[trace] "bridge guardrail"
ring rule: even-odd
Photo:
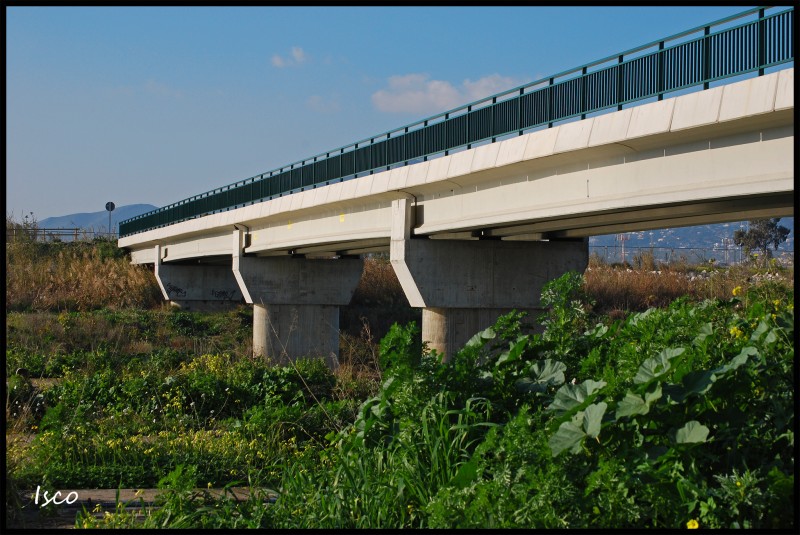
[[[707,89],[711,82],[753,72],[763,76],[765,69],[794,61],[794,7],[767,15],[768,6],[753,9],[572,69],[521,86],[428,118],[295,163],[191,197],[121,222],[119,229],[120,237],[322,186],[417,162],[506,136],[580,116],[613,108],[620,110],[626,104],[655,97],[661,100],[665,94],[700,85]],[[755,14],[756,20],[728,27],[733,22]]]

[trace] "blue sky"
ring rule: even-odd
[[[592,7],[523,7],[6,7],[7,72],[6,167],[7,214],[19,219],[32,211],[37,219],[74,213],[101,211],[109,200],[121,205],[144,203],[160,206],[321,153],[548,75],[554,74],[746,10],[748,6]]]

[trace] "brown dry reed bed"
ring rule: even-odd
[[[730,299],[736,287],[744,294],[755,285],[778,285],[793,288],[793,269],[779,266],[758,267],[753,265],[738,265],[722,268],[710,264],[702,265],[691,265],[681,262],[669,265],[607,265],[593,257],[584,275],[586,293],[595,301],[594,309],[596,313],[622,317],[625,312],[642,311],[652,307],[664,307],[680,297],[687,296],[692,300],[715,299]]]

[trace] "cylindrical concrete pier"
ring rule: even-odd
[[[276,363],[285,364],[303,357],[324,357],[329,366],[336,368],[339,343],[339,307],[323,305],[266,305],[254,304],[253,321],[253,352],[255,356],[264,356]]]
[[[443,356],[443,361],[447,361],[469,341],[477,333],[495,324],[499,316],[509,313],[512,309],[490,308],[485,309],[475,308],[423,308],[422,315],[422,341],[428,343],[428,347],[435,350]],[[542,311],[538,309],[525,309],[517,311],[528,313],[525,319],[528,323],[536,324],[535,320]]]

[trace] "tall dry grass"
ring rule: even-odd
[[[161,295],[153,273],[144,266],[132,265],[129,258],[116,248],[116,243],[97,239],[92,243],[41,243],[23,238],[14,238],[6,242],[6,310],[55,311],[82,311],[103,308],[149,308],[161,303]]]
[[[602,314],[621,315],[627,312],[645,310],[652,307],[665,307],[679,297],[687,296],[692,300],[713,299],[731,299],[734,288],[739,287],[745,293],[753,286],[766,283],[780,285],[793,289],[793,271],[785,268],[761,269],[748,265],[739,265],[723,268],[705,265],[697,266],[681,263],[670,265],[654,266],[645,260],[632,268],[608,265],[593,259],[584,275],[586,293],[595,301],[595,311]]]

